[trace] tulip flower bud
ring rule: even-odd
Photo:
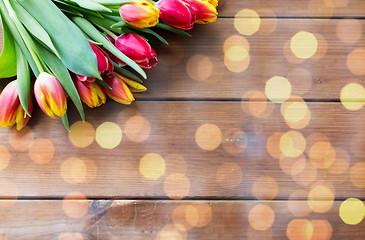
[[[90,108],[98,107],[106,102],[106,95],[99,84],[95,82],[79,81],[75,81],[74,80],[75,86],[82,101],[87,104]]]
[[[98,65],[98,71],[100,75],[105,75],[109,74],[114,71],[113,65],[107,53],[101,48],[91,43],[89,43],[93,51],[96,56]],[[79,81],[87,81],[91,82],[95,81],[95,78],[90,77],[82,76],[76,74],[77,77]]]
[[[0,96],[0,127],[12,127],[16,122],[17,128],[16,126],[17,130],[20,130],[26,125],[30,118],[29,116],[25,116],[25,112],[21,105],[19,97],[18,86],[17,81],[12,81],[4,88]],[[33,108],[33,99],[31,96],[28,105],[28,111],[30,115]]]
[[[157,3],[157,7],[160,11],[160,17],[162,21],[171,26],[178,29],[183,30],[189,30],[194,27],[194,23],[196,19],[196,12],[195,8],[183,0],[161,0]]]
[[[205,24],[211,22],[215,22],[218,14],[216,8],[218,5],[218,1],[216,0],[183,0],[192,6],[196,9],[196,19],[195,23],[201,24]]]
[[[131,33],[126,33],[128,34],[123,34],[117,38],[115,42],[115,46],[123,53],[137,63],[141,68],[146,69],[153,69],[158,61],[156,52],[152,49],[150,45],[146,40],[139,36]]]
[[[152,3],[147,0],[135,0],[133,2],[121,5],[119,8],[120,15],[123,20],[130,25],[137,28],[143,28],[152,27],[156,25],[159,21],[159,11]]]
[[[115,101],[124,104],[130,104],[135,100],[132,93],[129,88],[127,84],[125,83],[120,75],[114,72],[109,76],[106,76],[103,78],[106,83],[112,88],[112,90],[107,88],[103,87],[108,96]]]
[[[66,113],[67,107],[66,96],[64,91],[61,85],[57,79],[53,76],[43,71],[38,77],[35,82],[34,87],[34,93],[38,104],[44,113],[53,118],[55,118],[55,115],[62,117]]]

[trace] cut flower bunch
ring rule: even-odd
[[[53,118],[60,117],[66,128],[69,128],[67,113],[67,100],[70,99],[79,111],[82,120],[85,119],[82,101],[90,108],[98,107],[106,102],[106,96],[122,104],[130,104],[134,101],[133,92],[142,92],[147,90],[143,85],[143,80],[147,78],[144,70],[153,69],[158,62],[157,54],[149,43],[157,40],[164,44],[168,44],[166,40],[154,30],[160,29],[183,35],[191,36],[184,31],[192,29],[195,23],[202,24],[216,21],[218,0],[161,0],[157,1],[141,0],[0,0],[1,23],[4,36],[3,48],[0,58],[0,78],[18,77],[4,88],[0,96],[0,127],[10,127],[16,124],[18,130],[24,127],[30,119],[34,104],[34,96],[37,103],[44,113]],[[32,72],[37,80],[32,80]]]

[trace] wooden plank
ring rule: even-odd
[[[326,20],[298,19],[262,19],[262,29],[257,33],[251,36],[240,36],[235,28],[233,19],[220,19],[217,23],[199,26],[191,32],[193,38],[186,38],[174,35],[167,35],[171,43],[171,46],[155,46],[160,61],[155,70],[148,71],[149,78],[146,82],[149,91],[138,95],[138,98],[214,98],[243,98],[248,91],[264,91],[266,82],[274,76],[282,76],[288,78],[292,88],[292,94],[305,98],[324,99],[339,99],[341,90],[348,83],[356,81],[364,85],[362,65],[364,55],[362,50],[365,43],[365,37],[360,29],[365,29],[365,20],[337,19]],[[317,53],[311,58],[303,61],[293,55],[289,47],[291,38],[300,31],[306,31],[315,34],[318,44]],[[242,25],[244,29],[250,29],[245,24],[245,20],[241,19],[237,22]],[[240,60],[245,53],[249,45],[249,56]],[[306,52],[311,51],[310,41],[305,41],[308,48]],[[353,50],[349,64],[351,71],[347,63],[348,57]],[[276,30],[268,35],[262,33],[272,30]],[[239,61],[227,61],[231,58]],[[342,29],[336,34],[337,28]],[[223,50],[226,42],[226,51]],[[305,45],[300,45],[299,50]],[[247,69],[243,70],[248,63]],[[237,70],[242,72],[232,72]]]
[[[306,202],[296,201],[270,201],[266,202],[254,201],[125,201],[121,200],[111,201],[94,201],[72,200],[64,201],[17,201],[13,206],[0,208],[0,223],[2,239],[21,239],[25,240],[62,239],[72,240],[95,239],[111,240],[120,239],[150,240],[155,239],[183,240],[194,239],[275,239],[364,239],[365,235],[364,226],[364,221],[356,225],[346,225],[339,216],[340,202],[331,203],[331,208],[325,213],[315,213],[307,209]]]
[[[365,109],[355,112],[348,111],[339,103],[306,103],[296,102],[282,106],[285,119],[280,111],[280,104],[261,102],[173,102],[138,101],[129,108],[110,101],[105,105],[97,109],[88,109],[86,113],[88,124],[75,123],[79,119],[75,110],[71,108],[69,115],[72,126],[70,135],[63,127],[61,121],[49,118],[36,109],[27,129],[19,133],[14,129],[0,129],[1,148],[0,197],[61,197],[75,191],[90,197],[166,198],[232,198],[287,199],[298,189],[309,190],[317,185],[324,186],[335,198],[356,197],[365,197],[363,172],[365,128],[363,122]],[[297,156],[304,151],[304,143],[307,146],[303,157]],[[290,158],[279,158],[282,153]],[[308,196],[296,196],[300,200]],[[287,133],[282,139],[280,133]]]
[[[230,0],[221,0],[221,7],[219,12],[220,16],[229,17],[235,16],[236,13],[242,9],[251,9],[259,12],[260,16],[267,17],[322,17],[326,18],[333,17],[363,17],[365,14],[365,3],[360,0],[309,0],[305,1],[297,0],[248,0],[244,1]]]

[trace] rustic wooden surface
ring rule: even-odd
[[[365,2],[358,0],[250,0],[246,1],[226,0],[220,5],[220,17],[216,23],[197,27],[191,31],[192,39],[167,35],[171,46],[154,46],[160,59],[156,69],[148,72],[147,92],[136,95],[137,101],[130,106],[123,106],[111,101],[97,109],[86,109],[87,123],[81,122],[73,106],[69,103],[71,133],[65,131],[60,120],[47,118],[37,107],[27,128],[18,133],[15,129],[0,129],[0,240],[27,239],[90,240],[132,239],[136,240],[235,239],[364,239],[365,191],[365,109],[364,71],[365,53],[364,20]],[[2,80],[0,86],[4,86],[7,80]]]

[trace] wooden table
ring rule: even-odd
[[[87,122],[81,123],[74,107],[69,103],[71,132],[65,131],[60,120],[49,119],[37,107],[27,127],[20,132],[13,129],[0,129],[0,239],[114,240],[129,239],[137,240],[234,239],[292,239],[365,239],[365,207],[362,201],[365,197],[365,89],[365,2],[361,0],[227,0],[220,6],[220,16],[216,23],[200,26],[191,31],[192,39],[168,35],[170,46],[154,46],[160,59],[157,68],[148,72],[147,92],[136,96],[137,101],[130,106],[120,105],[110,100],[99,109],[86,109]]]

